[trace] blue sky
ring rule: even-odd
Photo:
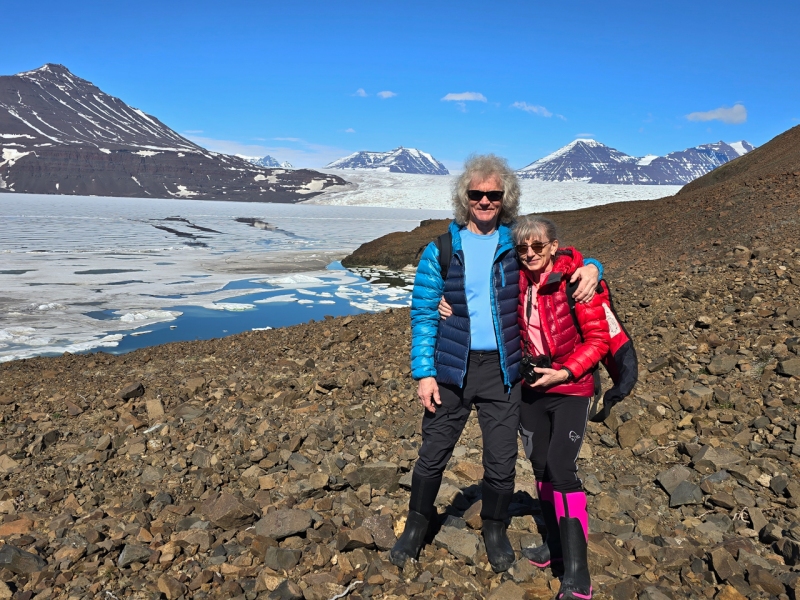
[[[745,139],[759,145],[800,122],[800,34],[800,2],[683,1],[663,2],[527,2],[345,1],[244,2],[240,1],[22,2],[0,0],[1,74],[12,74],[54,61],[210,149],[250,155],[268,154],[299,166],[318,167],[355,150],[387,150],[400,145],[425,149],[453,169],[472,152],[494,152],[508,158],[513,167],[521,167],[579,137],[592,137],[631,155],[661,154],[712,141]]]

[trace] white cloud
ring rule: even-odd
[[[702,112],[694,112],[685,116],[690,121],[704,122],[708,121],[717,120],[727,124],[741,124],[746,122],[747,118],[747,110],[743,104],[738,103],[731,107],[722,107],[708,111]]]
[[[345,131],[345,133],[354,133],[356,132],[355,129],[351,128],[347,128]]]
[[[276,138],[271,138],[275,141],[281,141],[296,142],[300,142],[304,141],[299,138],[289,137],[274,137]]]
[[[591,133],[587,133],[586,132],[582,133],[578,133],[574,135],[576,139],[581,139],[594,138],[595,134]]]
[[[273,138],[279,141],[295,142],[294,146],[285,145],[281,146],[260,145],[248,144],[233,140],[223,140],[193,135],[187,135],[188,139],[209,150],[226,154],[254,157],[272,156],[281,162],[286,161],[297,167],[321,168],[337,159],[352,153],[352,150],[345,149],[317,144],[298,138]]]
[[[553,113],[546,109],[545,107],[537,105],[532,105],[525,102],[518,102],[520,101],[512,103],[511,107],[544,117],[552,117]]]
[[[377,93],[377,96],[381,98],[382,99],[386,99],[397,96],[397,93],[391,91],[385,90],[387,91],[382,91]]]
[[[353,95],[359,97],[367,97],[368,95],[363,88],[359,88]]]
[[[449,93],[440,100],[445,101],[453,101],[457,102],[474,101],[487,102],[487,98],[483,94],[475,92],[464,92],[462,93]]]

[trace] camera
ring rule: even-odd
[[[519,370],[521,375],[526,383],[530,385],[538,381],[542,374],[535,371],[534,368],[551,368],[552,365],[550,357],[545,355],[539,355],[535,356],[526,354],[521,358]]]

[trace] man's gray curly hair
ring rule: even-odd
[[[452,201],[456,223],[463,226],[469,222],[469,200],[467,196],[467,192],[473,179],[484,181],[494,176],[498,178],[501,183],[504,194],[500,214],[500,222],[506,224],[512,223],[518,217],[519,207],[519,201],[521,193],[517,176],[506,160],[493,154],[485,155],[472,155],[465,161],[464,170],[454,183]]]

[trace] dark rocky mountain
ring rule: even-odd
[[[593,183],[628,184],[683,185],[753,150],[754,146],[745,141],[728,144],[722,141],[671,153],[661,157],[651,155],[639,158],[627,155],[592,139],[578,139],[547,156],[517,171],[520,177],[546,181],[566,181],[575,180]]]
[[[38,69],[0,79],[0,192],[229,200],[244,201],[296,202],[310,199],[332,185],[345,184],[339,177],[306,170],[265,169],[240,158],[208,151],[176,133],[157,119],[105,93],[91,83],[74,75],[62,65],[48,64]]]
[[[276,159],[269,155],[259,158],[236,155],[255,165],[270,168],[279,168],[292,169],[293,165],[287,161],[281,163]]]
[[[328,164],[325,168],[330,169],[367,169],[400,173],[439,175],[448,175],[449,172],[444,165],[428,153],[412,148],[405,148],[401,146],[389,152],[377,152],[363,151],[357,152]]]

